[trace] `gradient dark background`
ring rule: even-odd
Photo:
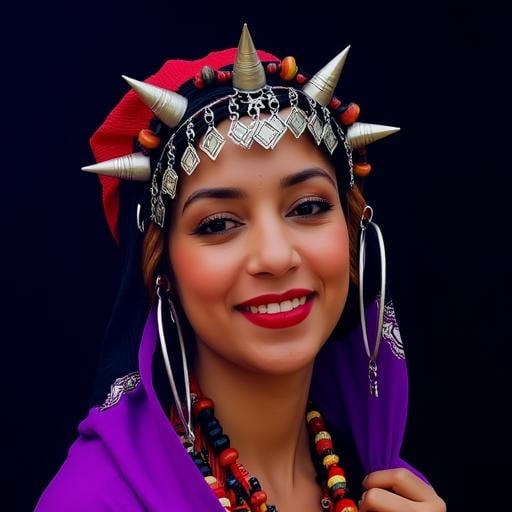
[[[3,8],[2,55],[3,108],[2,231],[2,320],[3,426],[7,426],[3,500],[9,511],[29,511],[63,462],[80,422],[86,414],[103,331],[107,323],[118,280],[117,253],[102,215],[99,182],[79,169],[93,162],[87,140],[128,89],[120,74],[143,80],[170,58],[196,59],[211,50],[236,46],[243,22],[247,22],[256,45],[281,57],[294,54],[303,67],[313,73],[348,44],[353,45],[338,88],[343,99],[357,101],[362,107],[361,121],[401,126],[402,132],[368,149],[374,170],[364,190],[385,238],[391,287],[408,359],[411,391],[408,427],[402,455],[426,474],[451,511],[492,510],[507,503],[505,442],[509,429],[503,415],[511,407],[505,380],[510,337],[505,325],[509,315],[510,255],[506,253],[511,224],[504,211],[510,202],[510,156],[505,138],[507,121],[504,77],[511,57],[504,58],[505,18],[489,5],[474,7],[425,3],[361,2],[311,3],[307,9],[270,2],[191,4],[177,6],[170,2],[94,2],[8,6]]]

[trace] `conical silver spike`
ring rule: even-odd
[[[246,23],[243,26],[233,70],[233,87],[243,91],[254,91],[263,88],[266,84],[266,79],[265,72],[257,53]]]
[[[322,106],[327,107],[332,98],[336,88],[350,48],[350,44],[318,72],[304,85],[303,90],[306,94],[316,101]]]
[[[82,171],[108,176],[115,177],[125,180],[146,182],[150,180],[151,175],[150,164],[150,158],[141,153],[135,153],[84,167],[82,167]]]
[[[133,88],[140,98],[164,124],[171,128],[177,126],[183,118],[188,104],[187,98],[173,91],[165,89],[122,75],[129,85]]]
[[[362,147],[393,134],[399,131],[401,128],[382,125],[362,123],[357,122],[348,127],[347,132],[347,137],[353,149],[356,149]]]

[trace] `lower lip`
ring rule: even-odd
[[[305,320],[311,311],[314,298],[314,294],[308,298],[304,304],[289,311],[271,314],[265,313],[253,313],[249,311],[242,310],[237,310],[245,316],[250,321],[258,326],[277,329],[278,328],[284,328],[293,326]]]

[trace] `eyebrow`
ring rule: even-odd
[[[243,199],[247,198],[247,194],[243,189],[237,188],[210,188],[206,189],[200,189],[192,193],[185,202],[182,211],[182,215],[187,207],[193,202],[200,199],[205,198],[236,199]],[[282,189],[291,187],[295,185],[316,177],[320,177],[327,178],[336,189],[336,184],[333,178],[324,170],[320,168],[308,168],[280,179],[280,186]]]

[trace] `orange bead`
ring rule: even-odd
[[[354,501],[350,499],[346,498],[344,498],[340,500],[335,504],[334,512],[357,512],[357,507]]]
[[[363,177],[367,176],[371,171],[371,165],[367,163],[355,163],[353,167],[354,173],[356,176]]]
[[[144,129],[139,132],[138,139],[139,144],[144,148],[149,150],[157,148],[160,144],[160,138],[156,135],[155,135],[153,131],[149,129]]]
[[[293,79],[296,75],[298,71],[298,66],[297,66],[295,58],[291,56],[288,56],[283,59],[281,63],[281,70],[280,75],[283,80],[289,81]]]
[[[340,115],[340,119],[342,123],[348,126],[354,123],[358,119],[360,112],[360,108],[358,104],[351,102],[347,107],[347,109]]]

